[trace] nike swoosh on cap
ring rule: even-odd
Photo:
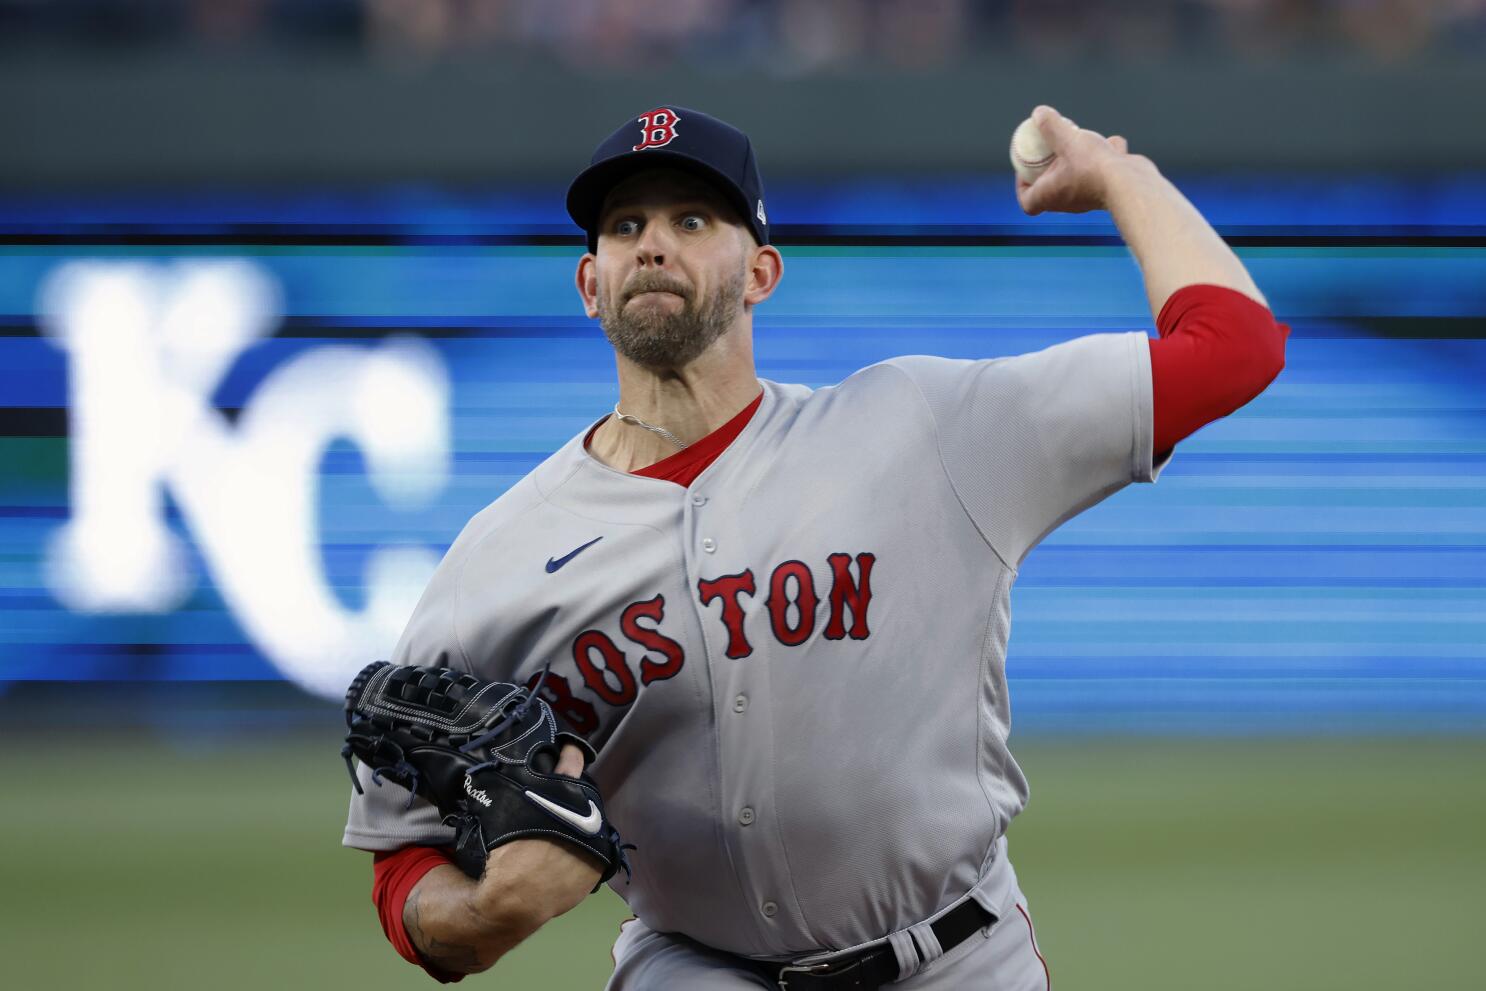
[[[590,835],[597,835],[602,823],[602,816],[596,805],[590,799],[588,815],[584,816],[551,801],[529,790],[525,790],[525,796],[551,814],[578,829]]]
[[[602,535],[589,542],[582,545],[560,558],[555,559],[549,558],[546,564],[545,569],[547,573],[554,573],[561,568],[584,550],[601,540]]]

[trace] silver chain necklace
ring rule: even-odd
[[[649,424],[632,415],[622,413],[616,403],[614,410],[615,417],[621,422],[636,425],[663,437],[679,449],[683,450],[688,446],[679,440],[675,435],[663,428]]]

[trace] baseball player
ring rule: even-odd
[[[629,851],[630,873],[609,882],[634,912],[616,941],[610,989],[1042,989],[1051,986],[1004,838],[1029,791],[1012,753],[1006,676],[1010,592],[1023,559],[1053,528],[1132,482],[1155,482],[1180,439],[1255,398],[1282,369],[1287,335],[1237,257],[1151,161],[1043,106],[1033,113],[1057,160],[1016,194],[1025,212],[1108,210],[1140,265],[1160,339],[1141,331],[1087,335],[1031,354],[975,360],[896,357],[820,390],[758,379],[752,353],[752,320],[783,277],[754,150],[744,133],[707,115],[675,105],[639,114],[606,138],[568,191],[567,208],[588,239],[576,271],[577,295],[615,348],[619,404],[468,522],[436,572],[395,650],[394,664],[444,667],[483,679],[530,686],[587,746],[563,745],[556,775],[591,777]],[[477,880],[450,864],[451,831],[434,806],[361,766],[343,843],[376,853],[374,900],[389,938],[402,955],[444,982],[481,970],[593,889],[603,865],[573,844],[531,837],[493,846]]]

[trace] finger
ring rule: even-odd
[[[582,774],[584,767],[584,757],[582,751],[576,746],[572,744],[564,744],[561,751],[560,757],[555,769],[557,773],[573,777],[578,777]]]
[[[1051,148],[1056,152],[1078,131],[1077,125],[1050,106],[1040,105],[1034,109],[1031,116]]]
[[[1116,134],[1108,139],[1109,144],[1118,152],[1122,154],[1128,153],[1128,144],[1125,138]]]
[[[1035,216],[1043,210],[1041,202],[1042,197],[1038,191],[1038,184],[1018,180],[1016,188],[1016,195],[1019,203],[1024,212],[1030,216]]]

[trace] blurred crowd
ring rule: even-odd
[[[314,47],[359,50],[394,59],[436,59],[486,53],[548,58],[605,69],[656,68],[678,63],[792,73],[825,72],[868,64],[923,68],[943,67],[1013,52],[1051,61],[1072,59],[1227,56],[1249,58],[1355,55],[1385,62],[1447,54],[1474,55],[1486,52],[1486,0],[0,0],[0,50],[61,45],[114,47]]]

